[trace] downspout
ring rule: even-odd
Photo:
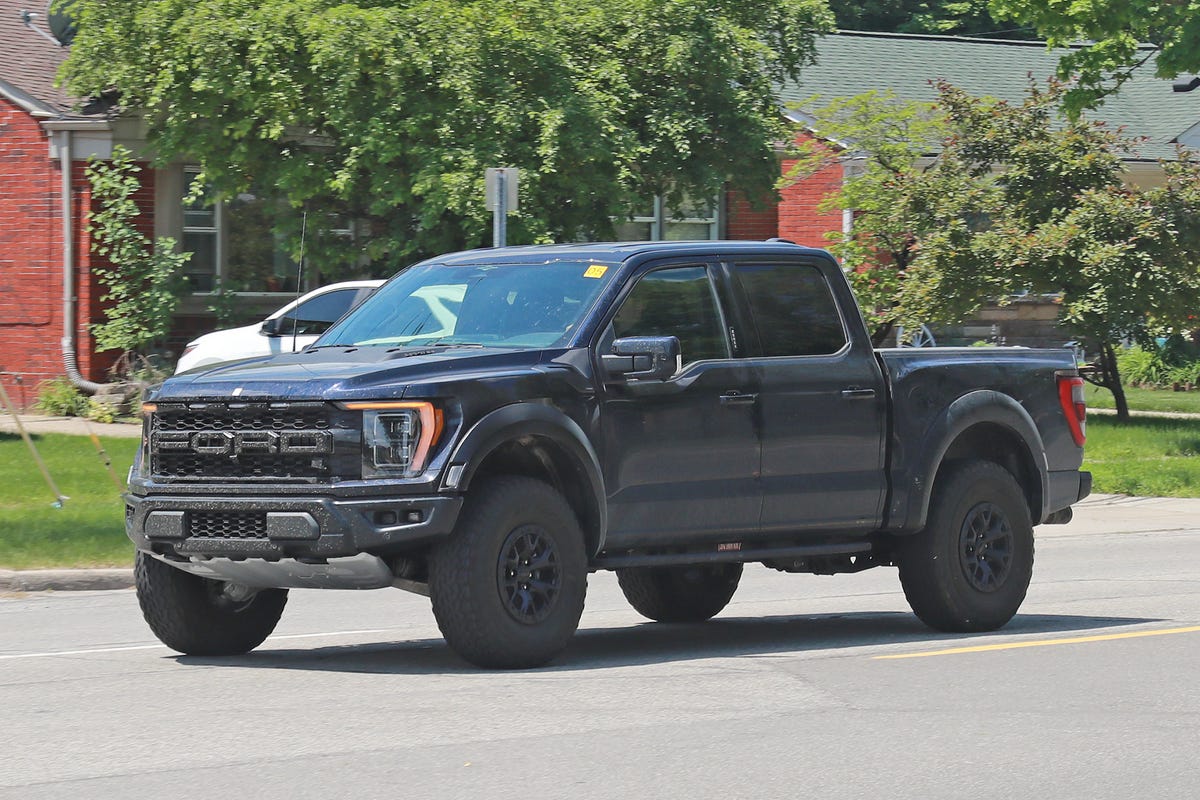
[[[69,129],[59,131],[59,151],[61,170],[61,211],[63,226],[63,336],[61,341],[63,364],[68,378],[74,386],[89,394],[94,394],[102,388],[102,384],[86,380],[79,371],[75,347],[75,333],[74,328],[75,314],[74,279],[75,244],[71,206],[72,133]]]

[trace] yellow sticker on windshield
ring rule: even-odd
[[[584,277],[587,278],[597,279],[603,277],[608,268],[607,266],[598,264],[592,264],[584,273]]]

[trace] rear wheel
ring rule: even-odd
[[[1015,615],[1025,597],[1032,576],[1034,545],[1032,525],[1026,499],[1012,474],[993,462],[972,461],[950,466],[934,488],[928,521],[924,531],[900,541],[898,556],[900,578],[906,597],[917,616],[932,628],[950,632],[972,632],[994,630],[1005,624]]]
[[[287,601],[287,589],[265,589],[256,591],[225,582],[203,578],[183,571],[143,552],[137,552],[135,566],[135,582],[138,600],[145,619],[156,636],[168,647],[188,655],[209,656],[242,654],[260,645],[276,627]]]
[[[702,622],[720,612],[730,601],[738,586],[743,568],[741,563],[617,569],[618,582],[626,598],[635,610],[647,618],[661,622]]]
[[[430,568],[430,594],[437,623],[449,645],[467,661],[485,668],[527,668],[543,665],[564,649],[578,626],[586,595],[587,561],[582,531],[571,507],[552,487],[535,479],[515,476],[490,479],[473,488],[453,533],[435,552]]]

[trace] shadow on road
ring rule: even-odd
[[[1015,636],[1044,633],[1058,634],[1148,623],[1155,619],[1053,615],[1019,615],[1001,631],[985,634],[941,634],[930,630],[906,612],[759,617],[727,617],[696,625],[647,623],[633,626],[581,629],[563,655],[539,672],[565,672],[735,656],[753,656],[820,650],[851,650],[861,647],[904,644],[917,645],[980,644],[1001,642]],[[477,671],[458,658],[440,638],[298,649],[268,649],[233,658],[177,657],[183,664],[358,673],[403,674],[460,673]]]

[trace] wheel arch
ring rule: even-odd
[[[905,486],[909,487],[906,509],[892,504],[893,517],[901,524],[893,526],[903,533],[917,532],[926,524],[934,486],[944,475],[943,470],[954,463],[972,459],[991,461],[1009,471],[1022,489],[1034,524],[1039,524],[1046,515],[1045,505],[1048,494],[1048,471],[1043,440],[1033,419],[1023,407],[1008,395],[990,390],[978,390],[962,396],[953,402],[930,428],[924,438],[927,443],[911,472],[894,483],[902,496]]]
[[[552,406],[539,403],[520,403],[497,409],[474,424],[454,450],[442,482],[445,489],[468,492],[472,482],[481,477],[498,474],[522,475],[544,481],[561,493],[574,511],[584,533],[588,557],[593,556],[603,548],[607,527],[607,512],[604,484],[597,454],[581,427],[567,415]]]

